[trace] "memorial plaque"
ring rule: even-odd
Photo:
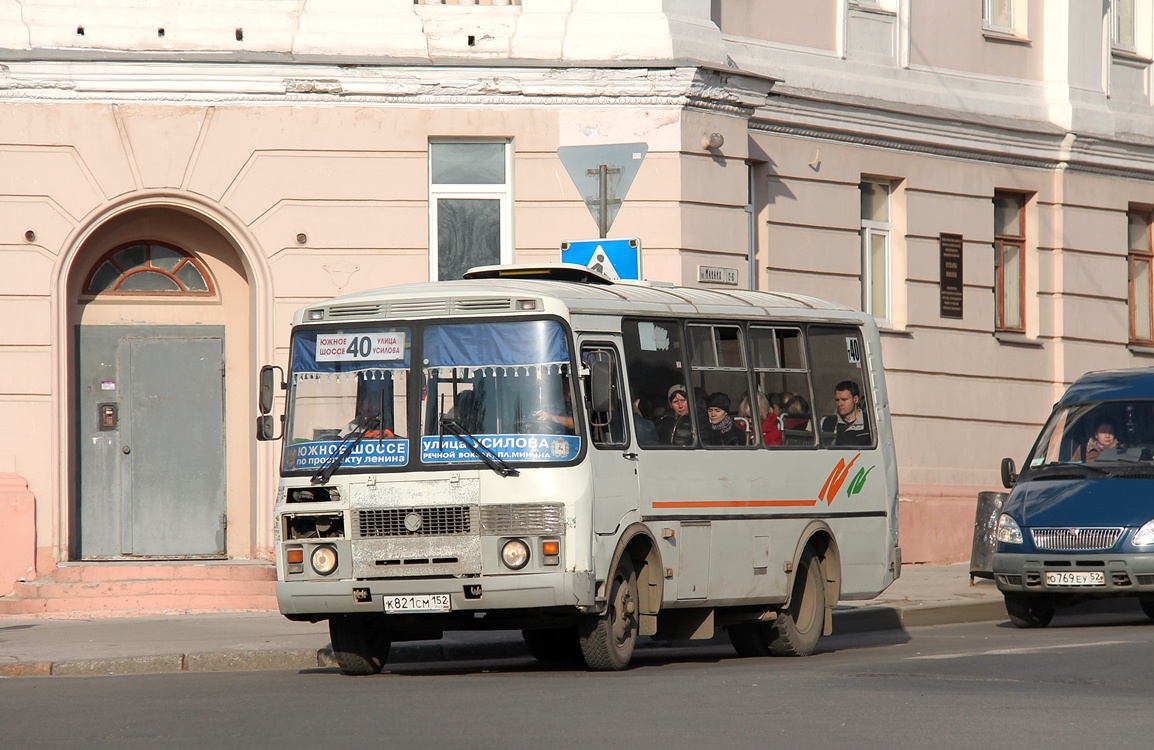
[[[940,264],[940,317],[962,319],[963,315],[963,235],[939,234]]]

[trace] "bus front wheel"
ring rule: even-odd
[[[384,667],[391,646],[391,642],[380,618],[369,615],[345,614],[330,616],[329,623],[330,637],[334,656],[342,672],[348,675],[371,675],[379,673]]]
[[[777,656],[807,656],[814,651],[823,630],[826,604],[825,584],[821,561],[812,550],[808,549],[803,554],[795,574],[789,605],[779,613],[773,624],[769,646],[770,654]]]
[[[634,650],[639,630],[638,589],[636,573],[629,556],[622,556],[609,586],[606,611],[602,615],[585,617],[579,624],[580,645],[587,666],[590,670],[601,671],[620,670],[628,666]]]

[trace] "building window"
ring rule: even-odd
[[[207,270],[202,263],[180,248],[153,241],[136,241],[113,249],[97,262],[84,283],[83,292],[89,295],[111,294],[122,295],[210,295],[214,293]]]
[[[1135,52],[1137,48],[1135,8],[1135,0],[1112,0],[1110,7],[1112,42],[1113,49],[1129,52]]]
[[[508,141],[439,141],[429,143],[430,185],[430,277],[435,280],[459,279],[469,267],[512,262],[510,150]]]
[[[861,278],[862,310],[880,319],[889,319],[891,299],[890,287],[891,269],[891,215],[890,200],[893,186],[888,182],[864,181],[860,183],[861,227]]]
[[[1026,196],[1017,193],[995,192],[994,201],[996,330],[1019,332],[1024,331],[1023,312],[1025,252],[1025,214]]]
[[[1154,339],[1154,326],[1152,320],[1153,299],[1151,266],[1154,261],[1154,248],[1152,248],[1151,231],[1153,213],[1149,210],[1130,210],[1128,214],[1128,246],[1130,338],[1134,342],[1151,343]]]
[[[1011,34],[1015,32],[1014,5],[1013,0],[983,0],[983,27],[989,30]]]

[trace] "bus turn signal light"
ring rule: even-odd
[[[559,540],[543,540],[541,544],[542,556],[542,561],[544,565],[559,565],[559,550],[560,544]]]

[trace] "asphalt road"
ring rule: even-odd
[[[1149,696],[1154,692],[1154,623],[1139,615],[1099,615],[1058,618],[1050,628],[1024,632],[1001,622],[931,627],[824,638],[818,654],[804,659],[740,659],[727,647],[648,649],[637,654],[633,670],[610,674],[544,667],[528,659],[400,666],[376,677],[350,678],[333,671],[185,674],[82,678],[12,678],[0,681],[0,747],[23,748],[362,748],[653,748],[782,747],[932,750],[1002,748],[1149,748],[1154,732]]]

